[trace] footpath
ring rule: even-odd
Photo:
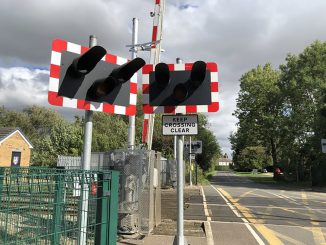
[[[120,237],[117,244],[122,245],[135,245],[139,244],[148,245],[172,245],[175,236],[177,232],[176,226],[177,212],[177,208],[176,189],[162,189],[161,205],[162,207],[162,223],[156,227],[154,229],[149,235],[143,236],[139,236],[135,238]],[[206,217],[204,212],[203,199],[200,189],[201,188],[196,186],[194,187],[186,187],[184,190],[184,233],[187,243],[191,245],[206,245],[207,241],[205,231],[205,225]]]

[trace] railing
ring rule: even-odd
[[[53,245],[70,244],[80,244],[80,237],[85,237],[83,244],[116,244],[117,226],[118,190],[118,172],[114,171],[96,171],[70,170],[32,167],[28,168],[0,168],[0,244],[49,244]],[[86,200],[88,209],[82,210],[82,202]],[[81,216],[87,217],[87,222],[81,222]],[[81,195],[84,190],[87,195]],[[82,230],[87,234],[81,234]]]

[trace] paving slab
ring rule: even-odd
[[[150,235],[140,240],[131,239],[127,239],[121,240],[116,243],[119,245],[140,245],[138,244],[147,245],[172,245],[174,240],[174,236],[158,235]],[[185,236],[186,240],[189,245],[207,245],[207,241],[205,237],[201,237]]]

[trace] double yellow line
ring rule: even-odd
[[[261,222],[256,219],[249,209],[239,204],[229,193],[224,190],[220,188],[217,190],[222,193],[239,211],[256,229],[264,238],[269,244],[278,245],[283,245],[282,241],[277,237],[273,231],[262,224],[260,224]]]
[[[320,227],[320,223],[317,221],[315,221],[311,220],[310,223],[311,223],[313,227],[312,227],[311,231],[313,234],[314,242],[315,240],[316,244],[326,244],[325,238],[322,231]],[[317,217],[315,213],[308,205],[308,199],[307,195],[303,190],[301,193],[301,198],[303,202],[306,206],[311,217],[315,220],[317,219]]]

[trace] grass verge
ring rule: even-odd
[[[254,174],[250,172],[234,172],[237,176],[244,177],[245,177],[257,183],[276,186],[282,187],[295,188],[306,188],[311,187],[311,185],[310,181],[302,182],[290,182],[279,180],[274,180],[273,177],[273,173],[260,173]]]

